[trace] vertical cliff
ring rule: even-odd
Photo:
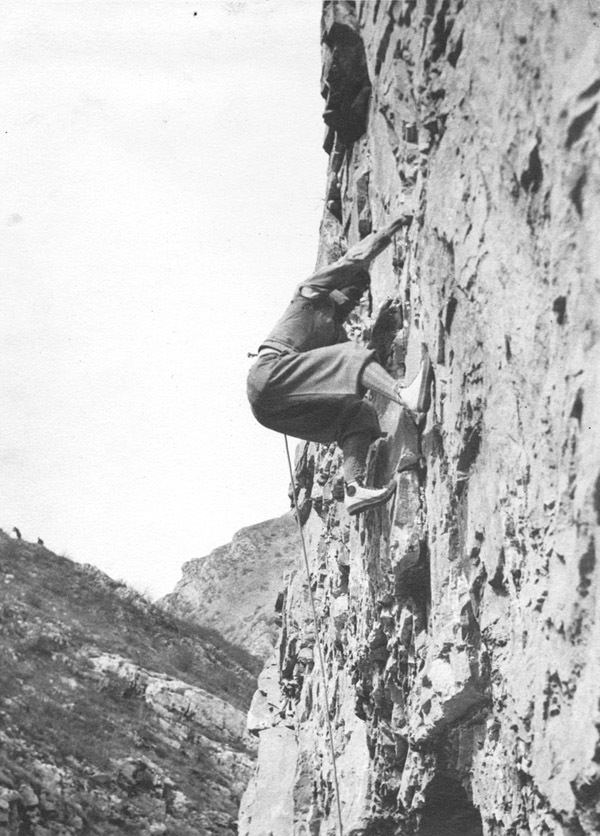
[[[377,339],[393,374],[414,374],[423,342],[435,363],[435,401],[420,435],[396,407],[376,401],[387,434],[370,456],[370,476],[381,482],[395,471],[398,487],[394,504],[351,521],[339,501],[339,452],[310,444],[302,450],[296,474],[310,512],[304,525],[326,663],[345,836],[400,834],[592,834],[600,831],[600,627],[595,545],[600,519],[600,436],[595,427],[600,409],[600,151],[600,7],[590,0],[506,0],[398,0],[394,2],[340,2],[324,2],[322,21],[323,90],[329,167],[319,258],[322,262],[409,206],[416,210],[412,228],[375,262],[371,273],[374,310],[391,298],[395,305]],[[298,571],[286,589],[279,669],[264,673],[250,725],[260,738],[258,769],[243,801],[239,832],[247,836],[336,833],[336,808],[306,578]],[[368,339],[375,319],[366,301],[349,326],[353,339]]]

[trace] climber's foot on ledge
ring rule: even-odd
[[[392,496],[396,489],[396,482],[392,481],[385,488],[366,488],[355,482],[345,484],[345,497],[344,501],[346,509],[350,515],[355,515],[368,509],[376,507],[384,503]]]
[[[399,386],[397,390],[405,408],[413,412],[420,413],[425,413],[430,409],[431,401],[432,365],[428,353],[423,358],[419,372],[411,383],[405,387]]]

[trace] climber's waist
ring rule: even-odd
[[[260,345],[258,352],[258,356],[261,357],[272,354],[276,354],[279,355],[289,353],[298,353],[295,349],[276,339],[269,339]]]

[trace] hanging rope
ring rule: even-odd
[[[317,649],[323,688],[325,707],[325,714],[332,765],[333,778],[337,809],[337,817],[339,836],[343,836],[343,827],[339,786],[337,772],[333,734],[329,713],[329,700],[324,658],[319,635],[319,627],[314,596],[311,585],[309,564],[305,540],[300,519],[295,482],[290,455],[287,435],[284,435],[287,460],[292,488],[295,513],[301,540],[314,626],[315,632],[315,642]]]

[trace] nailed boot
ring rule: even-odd
[[[396,390],[403,403],[403,406],[411,411],[423,413],[427,412],[431,404],[432,365],[429,356],[425,355],[421,364],[420,370],[412,382],[407,386],[398,386]]]
[[[355,515],[367,509],[376,507],[384,503],[392,496],[396,489],[396,482],[392,481],[384,488],[365,488],[356,481],[345,484],[345,497],[344,502],[347,510],[350,515]]]

